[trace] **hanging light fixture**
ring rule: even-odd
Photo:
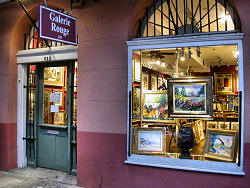
[[[191,58],[192,54],[190,46],[188,49],[188,58]]]
[[[196,52],[197,53],[197,57],[200,57],[201,54],[200,47],[197,47]]]
[[[156,62],[157,65],[160,65],[161,63],[160,59],[159,61],[158,59]]]
[[[182,48],[180,60],[182,61],[186,61],[185,60],[184,48]]]

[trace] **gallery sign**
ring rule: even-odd
[[[39,37],[45,39],[52,40],[64,43],[72,44],[73,45],[77,45],[77,20],[76,18],[60,12],[40,5],[39,24]]]

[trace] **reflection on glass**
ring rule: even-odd
[[[61,125],[65,125],[66,107],[67,81],[66,83],[67,77],[67,67],[61,66],[63,67],[45,67],[44,70],[44,80],[43,101],[43,123],[48,124]]]
[[[225,46],[210,46],[170,48],[160,49],[150,49],[138,51],[133,51],[133,62],[139,62],[141,79],[132,79],[132,134],[133,132],[132,151],[133,154],[147,155],[156,155],[169,158],[183,158],[195,160],[214,160],[238,163],[238,142],[239,122],[238,61],[239,54],[237,45],[227,45]],[[213,78],[212,87],[205,87],[200,82],[204,77]],[[203,117],[194,118],[195,114],[205,114],[210,107],[212,118]],[[180,81],[186,79],[192,77],[194,81],[184,82]],[[183,140],[189,141],[189,145],[185,152],[185,144]],[[182,56],[186,59],[183,61],[179,60]],[[137,71],[133,65],[133,74]],[[185,135],[183,131],[190,132]],[[180,80],[173,84],[176,79]],[[173,96],[169,96],[171,92]],[[175,112],[177,115],[173,116]]]

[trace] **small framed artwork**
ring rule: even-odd
[[[230,129],[230,122],[218,122],[218,125],[219,129]]]
[[[29,82],[30,86],[34,86],[35,84],[35,73],[34,72],[30,72],[29,75]]]
[[[64,67],[45,67],[44,70],[44,85],[60,86],[64,86]]]
[[[211,159],[225,161],[231,162],[235,162],[236,157],[237,153],[237,131],[235,130],[223,130],[211,129],[207,129],[206,140],[206,142],[204,156]]]
[[[170,118],[208,118],[212,119],[213,113],[213,106],[212,83],[212,77],[206,77],[202,78],[174,78],[168,79],[168,85],[167,83],[168,93],[168,107],[169,105],[168,113]]]
[[[214,73],[215,91],[216,94],[225,95],[235,94],[234,93],[234,87],[233,74],[231,73]]]
[[[239,122],[231,122],[231,129],[233,129],[238,130],[239,128]]]
[[[158,89],[163,83],[163,79],[160,77],[158,77],[157,79],[158,85]]]
[[[53,92],[54,93],[58,93],[59,95],[59,102],[54,102],[54,105],[61,107],[60,108],[64,106],[64,91],[62,90],[58,90],[54,89]]]
[[[54,124],[57,125],[65,125],[65,116],[64,118],[65,114],[64,112],[57,112],[55,113],[54,114]]]
[[[50,97],[50,94],[51,90],[49,89],[44,89],[43,100],[43,123],[48,124],[50,123],[51,117],[51,108],[50,110],[51,106],[49,101]]]
[[[144,90],[148,90],[148,85],[149,87],[148,83],[149,85],[149,75],[147,74],[142,74],[142,89]]]
[[[164,128],[147,128],[135,127],[134,130],[135,153],[140,154],[165,154],[166,150],[166,129]]]
[[[140,92],[141,90],[139,85],[133,85],[133,97],[132,101],[133,107],[133,111],[132,115],[133,119],[140,119],[141,115],[140,117],[141,108],[140,110],[141,100],[141,94]]]
[[[218,122],[216,121],[208,121],[206,122],[207,128],[211,128],[216,129],[218,128]]]
[[[157,90],[157,77],[152,75],[151,78],[151,90]]]
[[[197,144],[203,140],[205,138],[203,128],[204,121],[202,120],[197,120],[199,121],[195,121],[193,128],[194,133],[195,137],[195,140]]]
[[[134,59],[133,62],[133,81],[140,82],[141,78],[141,65],[138,59]]]
[[[175,121],[173,118],[169,118],[168,115],[168,110],[167,95],[167,91],[145,91],[143,92],[142,103],[142,114],[141,112],[142,117],[142,121],[153,122],[158,122],[175,123]]]

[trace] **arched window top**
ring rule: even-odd
[[[33,25],[29,25],[29,33],[25,33],[24,36],[24,50],[39,48],[47,48],[48,46],[44,40],[44,39],[39,38],[38,32],[37,28],[39,24],[38,25],[38,21],[35,21],[36,25],[36,27]],[[59,46],[68,45],[60,42],[59,42],[48,40],[47,39],[47,43],[48,43],[50,47],[55,47]],[[58,9],[59,8],[55,9],[58,11],[69,15],[69,14],[66,10]]]
[[[39,48],[46,48],[48,47],[44,40],[44,39],[39,38],[38,31],[35,26],[29,26],[30,28],[29,27],[30,33],[29,31],[28,36],[25,32],[24,42],[25,44],[24,48],[25,50]],[[50,47],[52,47],[63,46],[64,44],[60,42],[50,41],[52,40],[47,40],[48,43]],[[38,26],[38,21],[36,21],[36,25]]]
[[[146,15],[144,19],[139,21],[139,33],[138,37],[150,37],[154,36],[177,35],[190,34],[194,33],[207,32],[230,31],[241,31],[241,26],[240,21],[236,12],[231,5],[227,0],[157,0],[159,1],[153,0],[153,6],[150,8],[146,8]]]

